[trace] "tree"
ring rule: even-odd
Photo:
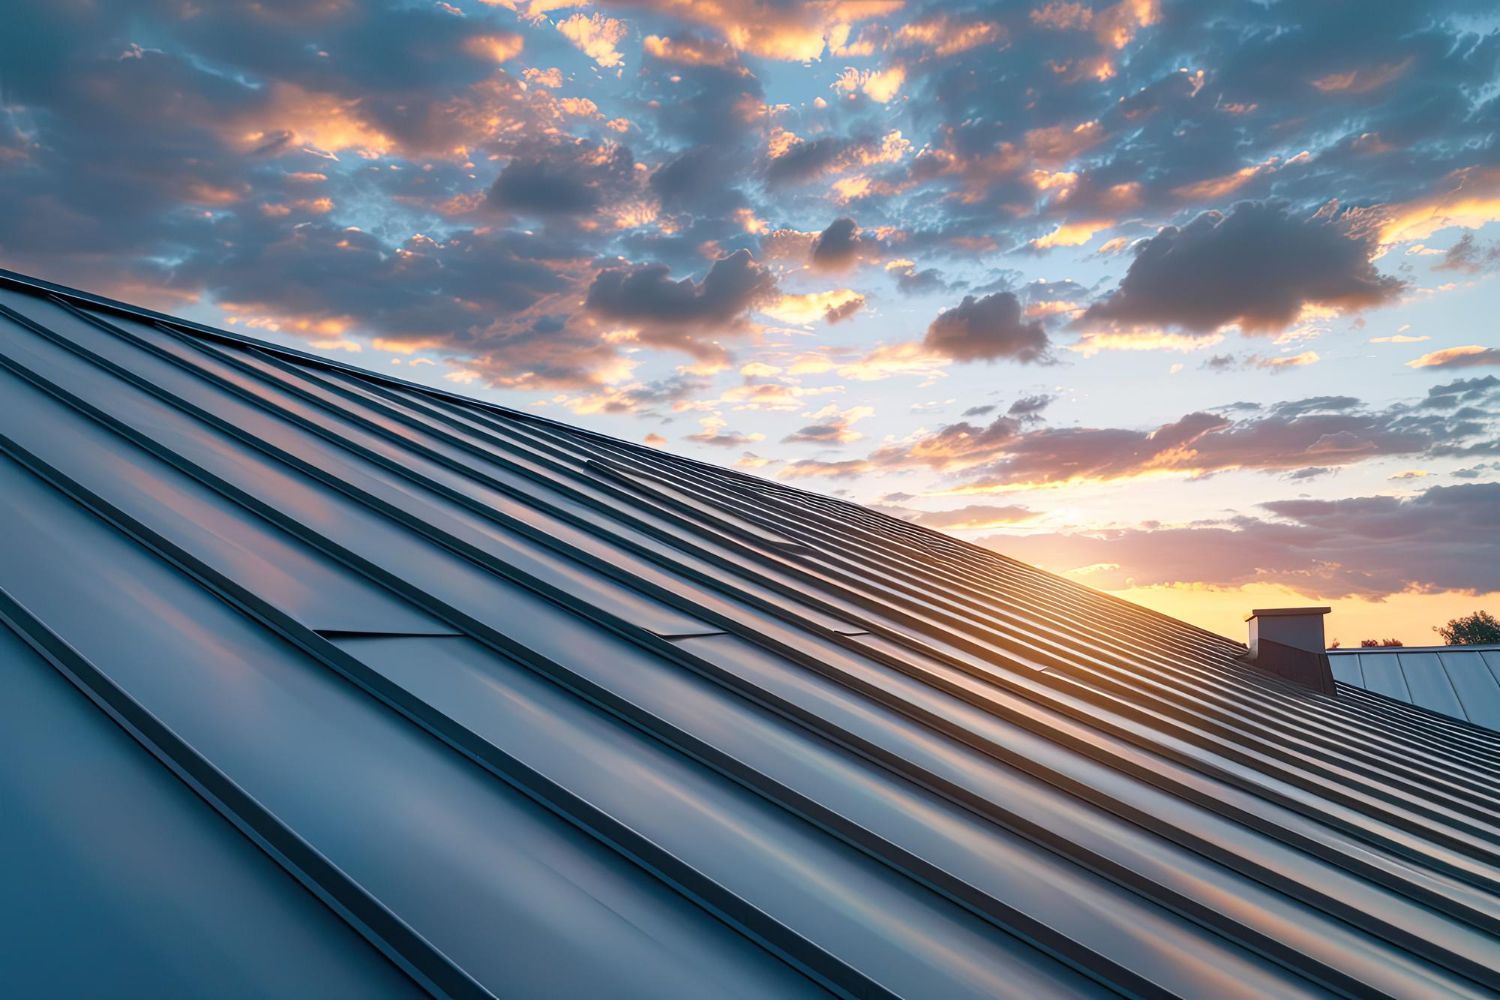
[[[1449,620],[1446,625],[1434,628],[1448,645],[1500,644],[1500,621],[1487,612],[1480,610],[1468,615]]]
[[[1371,639],[1364,639],[1360,641],[1361,648],[1382,647],[1401,647],[1405,644],[1399,639],[1392,638],[1383,640]]]

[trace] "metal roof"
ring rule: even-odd
[[[1334,677],[1340,683],[1493,730],[1500,730],[1500,645],[1341,648],[1327,651]]]
[[[0,787],[7,838],[1,968],[16,995],[234,995],[785,996],[1044,997],[1106,994],[1235,997],[1491,995],[1500,985],[1500,746],[1492,735],[1383,698],[1320,695],[1238,663],[1243,645],[978,548],[847,503],[7,273],[0,277]]]

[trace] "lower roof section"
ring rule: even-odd
[[[1500,747],[1491,733],[1345,686],[1332,697],[1287,684],[1241,663],[1243,646],[997,555],[852,505],[13,275],[0,276],[0,785],[17,851],[0,858],[22,904],[0,960],[34,994],[452,996],[1485,996],[1500,986]]]
[[[1414,647],[1369,647],[1329,650],[1328,657],[1337,682],[1495,731],[1500,731],[1500,644],[1464,646]]]

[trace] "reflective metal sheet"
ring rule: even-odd
[[[264,995],[299,995],[291,980],[374,976],[352,992],[379,996],[398,965],[418,985],[449,994],[671,996],[1212,994],[1481,995],[1499,988],[1493,944],[1500,934],[1500,746],[1483,721],[1500,707],[1500,653],[1444,649],[1336,654],[1339,697],[1308,693],[1242,665],[1240,645],[924,529],[836,501],[510,410],[76,294],[0,273],[1,584],[29,642],[47,642],[171,740],[151,756],[75,687],[53,685],[64,706],[126,739],[67,738],[119,764],[148,818],[186,760],[226,792],[201,811],[219,847],[185,850],[169,894],[191,893],[189,877],[280,879],[325,918],[263,915],[305,931],[294,948],[230,926],[198,900],[204,954],[245,957],[285,947],[286,968],[261,970]],[[141,883],[123,878],[101,895],[61,895],[105,925],[139,914],[105,964],[133,976],[156,955],[158,995],[202,994],[173,970],[199,968]],[[82,853],[115,818],[56,809],[57,848],[38,870],[54,880],[103,869]],[[59,739],[22,725],[0,735],[18,752],[43,747],[57,767],[40,770],[0,754],[0,788],[66,781]],[[44,701],[8,664],[39,665],[0,641],[5,694]],[[222,860],[261,837],[263,870]],[[49,816],[47,802],[27,789],[30,816]]]

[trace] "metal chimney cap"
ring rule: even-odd
[[[1268,672],[1327,694],[1333,694],[1335,690],[1330,663],[1326,654],[1323,617],[1332,610],[1326,606],[1299,608],[1256,609],[1247,617],[1248,627],[1246,661]]]
[[[1247,622],[1259,617],[1325,615],[1331,612],[1331,607],[1307,607],[1299,608],[1254,609],[1246,618]]]

